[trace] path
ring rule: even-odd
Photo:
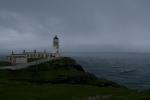
[[[48,58],[48,59],[39,60],[25,64],[18,64],[14,66],[10,66],[0,67],[0,70],[8,70],[6,69],[11,70],[17,70],[27,68],[31,66],[39,64],[52,60],[52,58]]]

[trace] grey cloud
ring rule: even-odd
[[[149,8],[150,0],[29,0],[11,0],[13,1],[7,0],[0,0],[0,46],[6,49],[6,50],[10,49],[21,48],[19,49],[28,48],[47,48],[49,51],[51,48],[51,44],[52,38],[55,34],[59,35],[61,42],[61,46],[64,51],[70,50],[79,51],[85,50],[90,51],[123,51],[148,52],[150,49],[150,19],[149,21],[150,15]]]

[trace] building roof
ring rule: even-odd
[[[13,54],[9,56],[6,57],[10,57],[21,58],[26,58],[26,55],[24,54]]]
[[[48,52],[46,52],[25,52],[25,54],[44,54]]]
[[[27,56],[24,54],[12,54],[12,56]]]

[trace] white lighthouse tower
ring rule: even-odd
[[[59,48],[59,39],[56,35],[53,39],[53,57],[60,57]]]

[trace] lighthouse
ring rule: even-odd
[[[59,39],[56,35],[53,39],[53,56],[55,57],[59,57],[60,56],[59,49]]]

